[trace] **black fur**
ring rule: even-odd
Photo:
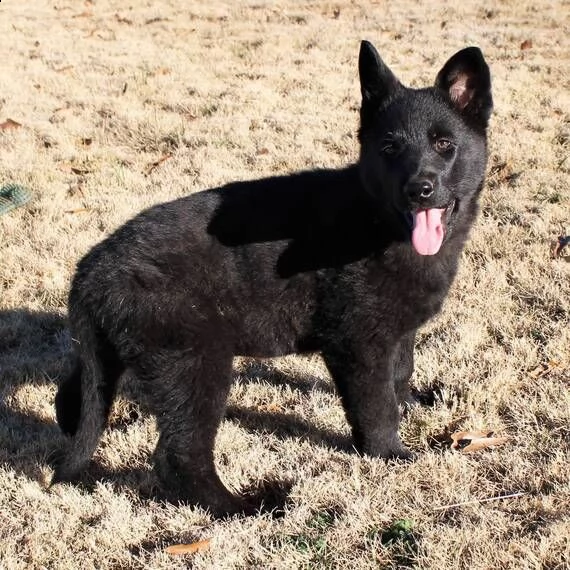
[[[359,163],[344,169],[316,171],[228,185],[151,208],[132,219],[84,257],[78,266],[69,297],[69,318],[81,365],[61,387],[56,399],[58,423],[73,438],[56,469],[54,481],[73,480],[87,464],[104,429],[120,374],[128,368],[139,381],[157,418],[160,435],[156,455],[158,471],[172,498],[208,506],[216,515],[240,511],[246,507],[242,499],[227,491],[217,476],[213,459],[214,438],[225,410],[233,355],[265,357],[320,350],[337,386],[359,451],[373,456],[407,458],[411,455],[400,441],[398,403],[408,399],[408,382],[413,369],[413,345],[416,330],[439,311],[457,270],[459,256],[477,212],[486,163],[486,129],[492,106],[489,70],[478,48],[466,48],[452,57],[439,74],[434,87],[415,90],[402,86],[369,42],[362,42],[359,65],[362,94]]]

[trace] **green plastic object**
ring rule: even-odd
[[[18,184],[11,183],[0,187],[0,215],[4,214],[16,208],[24,205],[31,199],[32,195],[30,191]]]

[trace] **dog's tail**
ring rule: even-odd
[[[81,376],[82,368],[80,360],[77,358],[73,370],[70,374],[60,386],[57,392],[55,400],[56,414],[57,423],[65,435],[72,436],[76,433],[79,421],[81,406]]]
[[[124,368],[115,349],[94,322],[86,313],[74,314],[70,310],[70,319],[78,356],[78,360],[73,370],[60,387],[56,396],[56,415],[58,423],[64,433],[72,436],[67,449],[63,450],[56,459],[55,472],[52,483],[76,480],[87,465],[95,450],[101,435],[106,425],[108,417],[116,392],[117,383]]]

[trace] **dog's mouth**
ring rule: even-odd
[[[412,212],[411,237],[412,244],[417,253],[421,255],[436,255],[440,249],[445,238],[448,223],[452,215],[456,208],[456,200],[452,200],[445,208],[432,208],[418,209]]]

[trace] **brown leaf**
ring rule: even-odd
[[[147,168],[144,175],[148,176],[157,168],[163,163],[167,160],[173,156],[171,154],[167,154],[162,157],[158,160],[150,164]]]
[[[484,431],[459,431],[451,435],[452,443],[451,448],[459,450],[464,453],[472,453],[488,447],[492,447],[505,444],[510,439],[506,437],[491,437],[494,433],[489,430]]]
[[[529,376],[535,379],[541,378],[541,377],[546,375],[552,371],[556,369],[561,369],[565,367],[561,365],[561,363],[553,360],[549,360],[548,362],[540,364],[533,369],[528,372]]]
[[[510,440],[508,437],[489,437],[485,438],[481,438],[476,440],[472,440],[471,443],[462,449],[462,453],[472,453],[484,449],[488,447],[493,447],[503,445]]]
[[[269,154],[269,149],[266,147],[262,147],[264,148],[259,149],[256,154],[259,155],[265,155]]]
[[[7,130],[20,128],[22,125],[19,123],[11,119],[7,119],[4,123],[0,123],[0,130]]]
[[[206,550],[209,548],[211,539],[205,539],[189,544],[184,544],[172,545],[166,548],[165,552],[176,555],[192,554],[198,552]]]
[[[489,437],[493,432],[489,430],[487,431],[458,431],[454,433],[450,436],[453,442],[451,447],[454,449],[460,449],[468,445],[468,442],[472,441],[473,439],[477,439]]]
[[[115,15],[115,20],[120,23],[123,23],[129,25],[133,25],[133,21],[128,18],[121,16],[117,13]]]
[[[278,404],[272,403],[270,404],[262,404],[257,407],[258,411],[263,412],[274,413],[278,413],[282,412],[282,408]]]
[[[521,50],[525,50],[529,49],[533,47],[533,43],[531,39],[526,39],[521,43],[520,48]]]
[[[77,175],[83,175],[88,174],[92,171],[90,169],[83,167],[79,167],[71,166],[70,168],[71,172]]]

